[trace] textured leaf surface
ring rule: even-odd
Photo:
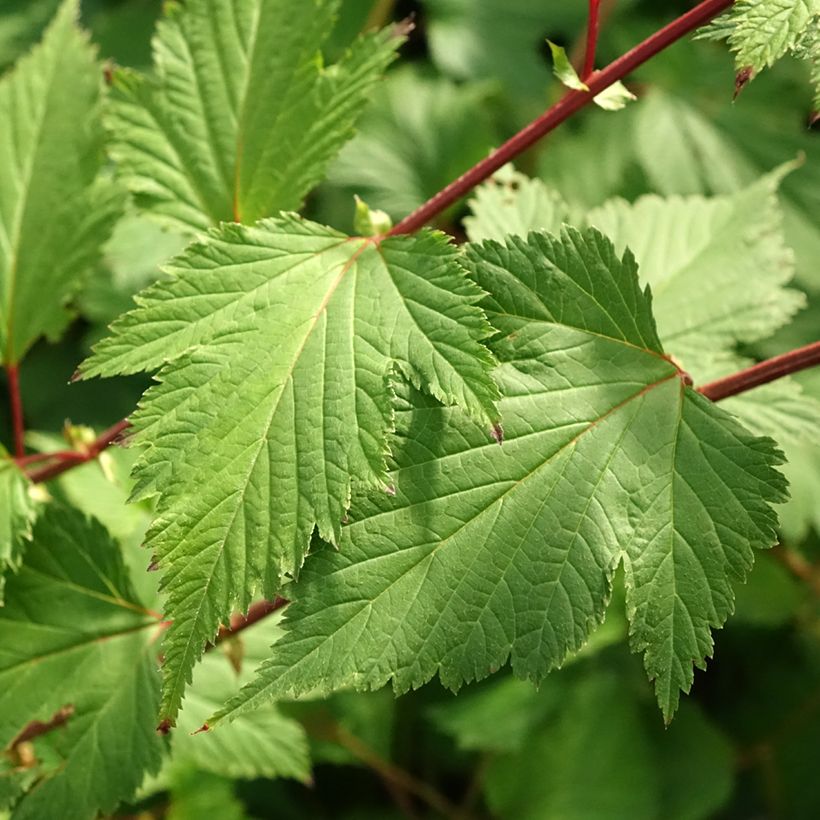
[[[67,723],[47,737],[59,759],[46,770],[14,810],[15,819],[49,817],[57,805],[63,818],[89,820],[99,812],[110,813],[139,786],[145,772],[158,769],[163,744],[154,731],[159,692],[155,642],[158,619],[143,608],[134,594],[116,545],[100,525],[74,511],[50,507],[40,517],[20,571],[8,581],[5,606],[0,609],[0,745],[7,746],[31,720],[47,720],[64,706],[74,707]]]
[[[353,125],[400,40],[387,32],[364,36],[336,65],[324,67],[318,51],[331,28],[338,0],[246,0],[193,0],[183,6],[171,4],[154,41],[155,74],[146,77],[130,72],[117,73],[117,96],[111,118],[114,140],[113,154],[140,204],[181,228],[202,230],[221,221],[253,222],[282,210],[298,208],[307,192],[322,179],[328,162],[352,135]]]
[[[95,181],[103,161],[100,116],[102,70],[88,41],[77,27],[78,1],[65,0],[42,42],[0,82],[0,283],[0,355],[5,363],[16,363],[40,335],[57,335],[69,320],[64,305],[96,260],[119,212],[121,196],[111,184]]]
[[[465,275],[456,250],[439,234],[389,238],[381,242],[349,237],[290,215],[252,228],[228,225],[177,259],[170,270],[175,278],[147,290],[138,300],[140,307],[120,320],[84,367],[85,375],[112,374],[160,368],[160,385],[151,389],[133,420],[138,438],[149,446],[136,469],[139,496],[159,494],[158,515],[149,532],[148,545],[158,557],[168,598],[167,615],[175,621],[166,641],[164,713],[176,712],[186,677],[206,642],[235,608],[246,609],[256,595],[273,598],[283,574],[299,570],[315,525],[323,539],[336,541],[354,481],[387,490],[385,433],[392,427],[389,380],[396,371],[446,404],[458,404],[485,421],[485,438],[497,417],[490,355],[480,343],[490,328],[476,304],[482,293]]]
[[[535,230],[557,233],[565,222],[578,224],[582,216],[575,216],[559,194],[539,180],[530,178],[508,166],[499,171],[486,183],[478,187],[469,203],[471,215],[464,218],[464,225],[470,240],[476,242],[488,239],[502,240],[508,235],[525,236]]]
[[[27,541],[31,539],[32,525],[36,516],[36,503],[29,491],[31,484],[0,445],[0,604],[2,604],[5,581],[5,574],[9,569],[14,570],[19,566]]]
[[[625,561],[632,645],[645,653],[645,664],[667,718],[676,710],[679,690],[691,687],[693,664],[701,666],[713,647],[709,628],[721,625],[732,610],[732,584],[742,579],[752,564],[754,548],[773,544],[776,517],[768,502],[783,501],[785,482],[773,467],[781,460],[771,441],[753,438],[728,415],[683,385],[678,370],[662,355],[647,295],[638,288],[636,264],[629,253],[621,260],[599,232],[568,232],[559,240],[544,234],[470,247],[468,257],[479,284],[492,294],[484,304],[504,338],[496,344],[506,441],[500,450],[456,411],[421,405],[400,413],[395,498],[361,502],[344,529],[340,552],[320,552],[308,563],[285,622],[287,631],[257,680],[227,707],[230,715],[272,698],[351,685],[372,689],[392,680],[397,692],[421,685],[437,673],[447,687],[487,676],[509,660],[516,675],[538,680],[584,643],[605,612],[614,566]]]
[[[642,280],[651,287],[654,299],[654,311],[665,347],[701,382],[715,375],[716,363],[734,353],[736,344],[760,340],[785,324],[805,302],[803,294],[783,287],[794,275],[794,255],[786,245],[776,191],[785,169],[767,176],[738,194],[720,197],[642,197],[633,204],[616,199],[589,213],[588,221],[612,239],[619,251],[628,246],[639,263]]]
[[[751,69],[756,72],[772,65],[779,59],[795,49],[806,31],[820,24],[820,0],[737,0],[731,8],[707,27],[701,31],[700,36],[710,39],[726,40],[735,57],[738,70]]]
[[[199,730],[215,710],[236,694],[242,684],[252,679],[254,670],[270,653],[269,647],[282,635],[276,617],[269,617],[256,625],[241,632],[226,653],[226,643],[208,653],[195,670],[192,684],[187,690],[174,739],[171,766],[195,765],[198,769],[231,778],[288,777],[307,782],[310,776],[307,738],[301,724],[284,716],[276,705],[270,704],[214,732],[192,734]],[[240,665],[239,672],[234,667],[228,652],[234,652]]]
[[[363,196],[370,205],[384,210],[397,219],[411,212],[448,183],[486,156],[497,141],[487,107],[488,87],[484,85],[458,85],[441,77],[432,79],[413,69],[403,68],[392,73],[375,92],[373,104],[362,117],[358,134],[343,150],[329,172],[329,181]]]

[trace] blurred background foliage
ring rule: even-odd
[[[622,596],[617,592],[607,621],[584,651],[538,690],[501,673],[455,697],[434,683],[396,701],[388,690],[365,695],[351,693],[282,707],[307,727],[314,766],[310,779],[261,779],[207,765],[207,755],[182,755],[125,815],[172,818],[387,818],[398,817],[615,819],[820,818],[820,787],[816,780],[820,733],[820,444],[789,448],[793,500],[784,508],[781,546],[759,557],[748,584],[739,590],[736,614],[716,637],[715,657],[669,729],[664,728],[638,659],[628,654]],[[588,109],[518,160],[518,169],[549,182],[575,210],[587,210],[614,196],[732,193],[786,160],[802,157],[803,165],[782,182],[787,237],[797,256],[797,286],[808,295],[808,305],[790,326],[745,355],[767,356],[816,339],[820,325],[820,130],[807,128],[812,99],[803,66],[787,61],[753,81],[733,104],[733,60],[721,45],[689,41],[680,43],[635,73],[628,83],[640,100],[617,114]],[[580,54],[587,3],[562,0],[346,0],[326,53],[331,60],[363,28],[413,16],[415,29],[351,142],[305,207],[308,214],[345,230],[352,226],[354,192],[399,219],[557,99],[563,91],[550,74],[545,37]],[[65,421],[105,427],[132,410],[147,381],[137,378],[67,385],[70,375],[111,319],[128,307],[132,293],[160,275],[158,265],[182,246],[180,239],[132,212],[117,227],[103,261],[76,302],[77,320],[59,344],[40,342],[20,371],[28,419],[32,447],[53,448]],[[145,556],[137,550],[148,512],[138,507],[122,515],[129,455],[119,451],[62,477],[53,490],[100,517],[127,548],[135,567],[144,570]],[[144,69],[150,64],[150,34],[163,4],[157,0],[82,0],[84,21],[104,58]],[[615,57],[691,4],[647,0],[605,1],[599,65]],[[0,71],[38,39],[58,0],[4,0],[0,6]],[[463,204],[445,214],[439,226],[463,239]],[[805,391],[820,399],[820,371],[800,375]],[[10,442],[6,400],[0,401],[0,428]]]

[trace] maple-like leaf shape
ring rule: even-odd
[[[625,563],[632,647],[641,652],[667,719],[712,648],[711,628],[720,626],[732,610],[732,584],[742,580],[752,565],[754,549],[773,544],[777,517],[769,504],[784,499],[785,481],[775,468],[782,459],[771,440],[753,437],[729,415],[686,386],[679,370],[665,357],[656,332],[648,293],[639,289],[635,261],[629,252],[619,259],[610,242],[592,228],[582,234],[568,228],[559,240],[544,233],[468,247],[467,256],[479,284],[491,294],[483,304],[502,337],[495,345],[506,439],[501,448],[487,444],[481,431],[456,410],[438,408],[417,396],[399,416],[395,499],[374,497],[355,504],[338,552],[327,550],[312,556],[299,583],[289,590],[284,633],[258,677],[222,713],[231,716],[273,697],[327,692],[342,687],[376,688],[391,680],[399,693],[422,684],[437,674],[449,688],[486,676],[510,660],[514,674],[537,681],[582,645],[604,614],[616,565]]]
[[[163,568],[168,617],[174,620],[166,641],[164,717],[174,715],[186,680],[203,647],[234,608],[246,609],[256,595],[273,597],[284,573],[294,574],[302,563],[314,526],[325,540],[336,541],[354,481],[389,490],[385,464],[387,431],[392,427],[390,378],[396,371],[446,404],[457,404],[485,423],[485,436],[498,418],[494,405],[498,392],[490,376],[492,358],[481,342],[491,329],[478,306],[482,291],[469,279],[444,235],[428,231],[414,237],[352,238],[290,214],[249,227],[228,223],[176,259],[168,269],[174,278],[151,287],[137,298],[138,307],[113,325],[113,335],[102,342],[81,370],[88,377],[159,369],[159,385],[149,390],[132,420],[139,440],[148,446],[136,468],[137,496],[158,495],[157,515],[146,540]]]
[[[18,820],[58,815],[67,820],[85,820],[114,811],[120,801],[131,797],[146,773],[157,771],[164,746],[154,729],[159,697],[155,639],[160,622],[137,599],[116,544],[99,523],[70,508],[47,507],[37,523],[21,569],[7,580],[6,603],[0,610],[0,746],[7,748],[30,721],[47,721],[62,709],[67,711],[66,723],[34,743],[50,743],[51,749],[32,787],[17,803],[13,815]]]
[[[104,161],[101,111],[102,71],[87,37],[77,27],[79,0],[65,0],[41,42],[0,83],[0,359],[5,363],[17,363],[41,335],[57,336],[70,319],[64,305],[97,259],[121,209],[121,195],[116,187],[97,178]]]
[[[306,193],[322,179],[327,165],[353,133],[353,125],[402,39],[389,30],[361,37],[337,65],[323,66],[319,49],[332,28],[339,0],[190,0],[183,5],[170,2],[153,43],[155,71],[146,77],[132,71],[118,71],[115,76],[114,101],[109,122],[113,136],[112,155],[139,204],[179,228],[200,231],[221,221],[252,222],[300,206]]]

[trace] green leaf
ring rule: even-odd
[[[270,654],[269,647],[282,635],[276,617],[270,616],[263,621],[245,630],[231,641],[235,645],[226,652],[224,645],[206,654],[194,673],[192,685],[187,690],[174,739],[171,766],[192,765],[200,770],[233,778],[288,777],[307,782],[310,777],[307,740],[304,729],[296,721],[284,716],[276,705],[269,704],[254,713],[212,732],[197,732],[212,714],[239,691],[240,685],[250,680],[257,665]],[[237,671],[232,664],[231,653],[240,659],[241,669]]]
[[[556,234],[565,222],[578,222],[560,195],[542,182],[515,171],[511,166],[507,166],[498,172],[486,183],[478,187],[469,203],[472,215],[464,218],[464,226],[471,241],[482,241],[486,239],[502,240],[508,235],[526,236],[532,230],[543,230]]]
[[[805,32],[820,24],[820,0],[736,0],[729,10],[699,32],[699,36],[706,39],[726,40],[734,55],[738,71],[751,70],[754,74],[771,65],[796,48]]]
[[[358,134],[343,150],[329,172],[329,181],[349,192],[360,194],[372,207],[384,209],[396,220],[411,212],[448,183],[486,156],[497,141],[487,108],[488,88],[485,84],[458,85],[442,78],[431,78],[412,68],[399,68],[375,92],[373,105],[362,118]]]
[[[588,86],[580,78],[575,69],[570,62],[565,50],[548,39],[547,43],[550,49],[553,63],[553,72],[558,79],[567,87],[574,90],[589,91]]]
[[[665,347],[701,382],[722,374],[721,368],[738,343],[749,343],[765,337],[784,325],[806,301],[802,293],[783,287],[794,275],[793,253],[786,245],[782,229],[782,217],[776,195],[780,180],[792,167],[785,166],[737,194],[707,199],[699,196],[661,198],[649,195],[632,204],[615,199],[588,213],[588,221],[612,239],[619,252],[628,246],[639,263],[642,279],[653,289],[654,311]]]
[[[582,645],[604,614],[616,565],[624,560],[633,648],[642,652],[666,718],[676,710],[679,690],[691,687],[693,663],[701,667],[712,648],[710,629],[721,625],[732,611],[732,585],[746,576],[755,550],[774,543],[776,517],[769,504],[784,500],[785,481],[774,468],[782,459],[770,440],[753,438],[733,418],[684,385],[678,369],[662,354],[647,294],[639,289],[633,256],[617,257],[611,244],[595,230],[581,234],[568,229],[559,240],[544,234],[469,247],[467,260],[479,284],[491,294],[484,305],[503,338],[496,344],[506,440],[499,450],[458,411],[441,409],[419,399],[398,417],[397,496],[358,502],[344,531],[339,552],[325,551],[313,556],[289,598],[295,599],[286,616],[286,632],[258,677],[224,712],[233,716],[268,699],[342,687],[376,688],[391,680],[398,693],[423,684],[437,673],[449,688],[486,676],[510,660],[515,675],[538,681]]]
[[[53,337],[60,333],[70,318],[64,306],[95,262],[119,212],[122,200],[118,188],[97,178],[103,161],[100,113],[102,70],[86,37],[77,27],[78,0],[65,0],[42,42],[0,82],[0,233],[0,356],[5,364],[18,362],[37,338],[44,334]]]
[[[325,68],[318,52],[331,28],[339,0],[313,0],[297,3],[286,0],[192,0],[183,6],[171,2],[154,39],[155,74],[145,77],[132,72],[117,72],[115,83],[116,94],[110,121],[114,142],[112,152],[138,203],[182,229],[201,231],[222,221],[252,222],[282,210],[298,208],[306,194],[322,179],[328,163],[353,133],[353,125],[401,41],[390,31],[367,35],[357,41],[339,63]]]
[[[211,772],[203,772],[193,767],[174,768],[170,785],[170,806],[167,816],[168,820],[200,820],[204,817],[211,817],[217,820],[246,820],[249,816],[235,793],[235,785],[230,779]]]
[[[475,304],[483,294],[466,276],[455,248],[436,232],[375,240],[352,238],[291,215],[250,227],[227,225],[171,263],[172,281],[159,283],[138,297],[138,308],[118,321],[81,370],[87,376],[159,369],[159,385],[149,390],[133,421],[137,441],[149,445],[136,468],[137,497],[159,494],[158,513],[147,540],[163,569],[168,617],[174,620],[166,641],[164,717],[175,714],[185,682],[204,645],[234,608],[245,609],[257,594],[273,598],[283,574],[297,573],[315,526],[323,539],[337,541],[354,480],[368,487],[390,489],[385,469],[386,434],[392,425],[390,381],[399,373],[446,404],[457,404],[485,423],[485,438],[498,416],[493,404],[498,392],[490,376],[491,356],[481,344],[490,327]]]
[[[553,71],[556,77],[567,87],[574,90],[589,91],[588,86],[580,78],[569,60],[565,50],[561,47],[548,40],[547,42],[551,52],[553,61]],[[622,109],[626,104],[637,99],[619,80],[594,97],[593,101],[601,108],[608,111],[614,111]]]
[[[21,470],[16,465],[0,444],[0,605],[2,605],[6,571],[10,570],[15,571],[19,566],[27,543],[31,538],[33,525],[37,512],[37,505],[31,492],[32,486]]]
[[[40,517],[20,571],[8,581],[5,606],[0,611],[0,745],[6,747],[31,720],[45,721],[67,706],[73,710],[65,725],[35,741],[35,752],[46,742],[57,758],[15,808],[15,820],[48,816],[58,805],[65,820],[87,820],[101,813],[110,813],[137,789],[145,773],[158,770],[163,744],[154,731],[159,692],[155,642],[160,622],[137,601],[116,545],[99,524],[70,509],[51,506]]]
[[[526,741],[519,750],[494,755],[488,767],[484,790],[495,816],[538,819],[558,817],[570,820],[590,818],[692,820],[714,816],[731,794],[733,757],[728,740],[693,706],[683,709],[673,725],[663,730],[645,709],[637,682],[609,657],[607,665],[587,666],[577,674],[556,673],[531,699]]]

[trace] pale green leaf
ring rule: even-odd
[[[476,304],[483,294],[466,276],[455,248],[436,232],[375,240],[352,238],[291,215],[250,227],[227,225],[171,263],[172,280],[155,285],[138,298],[138,308],[121,319],[82,369],[86,376],[159,369],[159,385],[149,390],[133,421],[137,441],[148,445],[136,469],[138,496],[159,494],[158,515],[147,538],[163,569],[168,617],[174,619],[166,643],[164,715],[174,715],[190,670],[205,644],[234,609],[246,609],[256,595],[273,598],[283,575],[297,573],[315,527],[324,539],[336,542],[354,481],[385,491],[389,486],[385,470],[386,434],[392,425],[390,379],[402,375],[446,404],[458,404],[485,422],[485,438],[498,417],[493,404],[498,392],[490,377],[491,357],[481,343],[490,328]]]
[[[231,640],[234,645],[226,650],[224,644],[207,653],[194,672],[193,681],[186,693],[174,738],[171,766],[194,765],[200,770],[233,778],[286,777],[295,778],[304,782],[310,777],[307,740],[304,729],[294,720],[284,716],[276,705],[268,704],[255,712],[215,731],[196,733],[213,713],[238,692],[241,685],[252,679],[255,667],[270,654],[269,646],[282,634],[276,616],[270,616]],[[241,666],[239,672],[233,667],[232,655],[238,659]]]
[[[49,817],[57,805],[65,820],[90,820],[99,812],[110,813],[137,789],[145,773],[157,770],[164,745],[154,730],[159,696],[156,646],[160,621],[137,601],[116,545],[99,524],[72,510],[50,507],[41,515],[19,572],[8,580],[5,606],[0,609],[0,745],[6,747],[31,720],[46,721],[65,706],[73,710],[65,725],[35,742],[35,753],[41,743],[48,743],[54,765],[44,765],[39,779],[16,807],[15,820]]]
[[[594,97],[595,104],[607,111],[618,111],[622,109],[629,103],[638,99],[623,83],[619,81],[609,86],[603,91]]]
[[[108,182],[97,179],[103,160],[103,134],[100,118],[102,70],[86,37],[77,26],[78,0],[65,0],[41,43],[0,82],[0,306],[0,356],[5,363],[17,363],[40,335],[56,336],[70,319],[64,305],[97,259],[122,205],[120,192]]]
[[[802,293],[783,287],[794,275],[793,255],[785,242],[776,191],[787,166],[738,193],[709,199],[697,196],[687,198],[646,196],[632,204],[614,199],[588,214],[588,221],[611,238],[619,250],[629,247],[639,263],[642,280],[652,287],[655,314],[664,345],[700,383],[716,375],[714,362],[732,353],[738,343],[749,343],[767,336],[786,323],[806,301]]]
[[[298,208],[306,194],[322,179],[328,163],[353,133],[353,126],[400,41],[389,31],[363,36],[337,64],[324,67],[318,50],[331,30],[338,0],[246,0],[192,0],[183,6],[173,3],[158,28],[154,43],[155,72],[148,76],[119,71],[115,80],[116,95],[110,119],[114,142],[112,153],[139,203],[178,227],[200,231],[221,221],[253,222],[282,210]]]
[[[553,72],[563,85],[571,89],[576,90],[589,91],[588,87],[580,78],[568,58],[565,49],[557,45],[548,39],[547,43],[550,49],[553,65]]]
[[[773,65],[778,59],[795,50],[805,32],[820,25],[820,0],[736,0],[729,10],[701,31],[699,36],[707,39],[726,40],[735,57],[738,71],[749,70],[756,72]]]
[[[565,86],[573,90],[588,91],[588,86],[581,80],[563,48],[548,40],[547,42],[551,52],[553,63],[553,73]],[[614,83],[598,94],[593,99],[596,105],[607,111],[617,111],[625,107],[628,103],[638,98],[619,81]]]
[[[471,241],[482,241],[486,239],[502,240],[508,235],[526,236],[532,230],[543,230],[554,233],[558,232],[564,223],[578,221],[560,195],[539,180],[532,179],[516,171],[509,165],[498,172],[486,183],[475,189],[474,196],[469,203],[471,215],[464,218],[464,226]]]
[[[0,444],[0,605],[2,605],[6,573],[19,567],[27,543],[31,538],[32,528],[37,512],[37,505],[30,491],[32,485]]]
[[[776,517],[769,504],[784,499],[785,481],[774,468],[782,459],[770,440],[754,438],[727,414],[684,385],[678,369],[663,355],[646,293],[639,289],[633,256],[617,257],[610,243],[596,231],[567,231],[560,240],[544,234],[469,247],[468,259],[479,284],[492,294],[483,304],[503,337],[497,344],[505,439],[500,449],[461,414],[415,399],[416,407],[400,413],[395,498],[377,497],[356,504],[338,550],[313,555],[293,593],[284,635],[258,677],[225,711],[232,716],[272,698],[343,687],[376,688],[391,680],[399,693],[438,675],[449,688],[484,677],[509,661],[516,675],[538,681],[584,643],[605,612],[614,568],[624,560],[633,647],[645,653],[646,667],[667,718],[712,649],[711,628],[721,626],[732,610],[732,588],[751,568],[754,550],[774,543]]]
[[[410,67],[403,67],[392,73],[375,92],[373,104],[362,118],[358,134],[343,150],[329,171],[329,181],[349,192],[361,195],[371,206],[385,210],[394,218],[399,219],[412,211],[451,181],[487,155],[496,142],[495,134],[487,107],[488,88],[479,84],[458,85],[444,78],[431,78]]]

